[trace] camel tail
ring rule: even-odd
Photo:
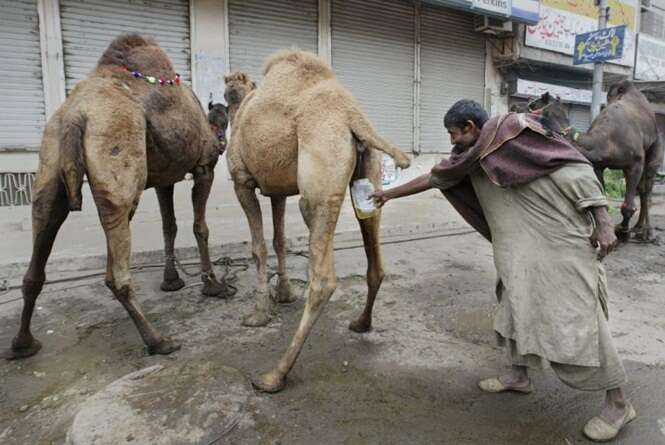
[[[83,140],[85,124],[85,120],[82,116],[78,116],[74,119],[70,120],[63,120],[60,137],[60,164],[61,176],[65,186],[70,211],[80,211],[82,207],[82,196],[81,192],[85,170],[84,151]]]
[[[409,167],[410,160],[407,154],[403,151],[377,135],[374,129],[364,113],[355,104],[350,109],[348,115],[350,128],[355,138],[369,148],[381,151],[393,157],[397,166],[404,169]]]

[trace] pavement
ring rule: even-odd
[[[388,204],[385,213],[386,228],[451,222],[450,226],[426,232],[382,232],[386,277],[378,297],[372,332],[356,335],[346,327],[362,310],[366,293],[364,251],[357,239],[340,235],[336,241],[337,289],[311,334],[282,392],[272,395],[255,393],[245,381],[273,367],[291,340],[303,310],[302,296],[294,304],[279,306],[269,327],[254,329],[241,326],[240,320],[252,308],[256,275],[244,253],[221,249],[235,259],[231,271],[239,292],[229,300],[202,298],[198,278],[183,277],[188,286],[172,294],[159,291],[160,266],[135,269],[134,281],[147,316],[160,331],[181,341],[184,347],[170,356],[147,356],[133,323],[93,269],[52,271],[50,278],[70,278],[47,285],[37,303],[32,332],[44,345],[39,354],[26,360],[0,363],[0,441],[3,445],[48,444],[198,444],[262,445],[487,444],[568,445],[590,443],[580,434],[585,421],[598,413],[604,394],[574,391],[558,381],[551,369],[532,373],[536,391],[532,394],[486,394],[477,389],[477,381],[506,371],[506,353],[495,345],[492,327],[495,275],[490,244],[464,226],[452,224],[445,202],[434,193]],[[665,445],[665,274],[665,245],[627,243],[605,260],[610,288],[610,328],[630,378],[625,391],[639,414],[614,443],[622,445]],[[19,288],[0,295],[0,345],[7,348],[16,331],[22,303]],[[301,296],[306,282],[307,260],[295,251],[287,257],[293,285]],[[661,239],[665,234],[665,196],[655,196],[652,214]]]
[[[48,278],[52,273],[104,268],[106,263],[106,242],[89,189],[84,184],[83,211],[70,214],[59,232],[46,268]],[[207,221],[210,231],[211,256],[216,257],[236,252],[246,252],[250,234],[246,218],[235,196],[224,159],[216,167],[216,178],[207,207]],[[436,189],[405,200],[394,201],[382,213],[382,234],[389,236],[398,234],[427,233],[462,226],[464,222]],[[32,241],[30,207],[0,207],[0,229],[3,234],[0,244],[0,284],[5,279],[11,284],[19,284],[30,260]],[[131,224],[133,264],[142,264],[163,262],[163,240],[158,202],[154,190],[147,190],[143,195]],[[192,229],[193,218],[190,194],[193,181],[186,180],[176,184],[174,200],[176,217],[179,229],[175,244],[177,256],[182,259],[196,258],[198,254]],[[285,222],[286,235],[292,247],[307,245],[308,232],[298,208],[298,196],[287,199]],[[336,229],[336,240],[361,239],[359,228],[347,193]],[[402,173],[395,186],[429,170],[441,155],[422,155],[414,160],[412,167]],[[259,198],[262,208],[266,241],[271,244],[272,222],[269,198]]]

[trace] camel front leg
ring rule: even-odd
[[[267,250],[263,232],[262,215],[259,203],[255,193],[254,189],[238,184],[234,184],[234,189],[237,197],[246,215],[250,229],[252,241],[252,256],[256,264],[257,272],[257,279],[256,300],[254,311],[243,319],[243,325],[251,327],[257,327],[267,325],[271,319],[272,303],[269,290],[267,272]]]
[[[284,227],[285,210],[286,202],[286,197],[272,197],[271,200],[273,224],[273,247],[277,256],[278,266],[278,281],[276,291],[276,299],[278,303],[289,303],[293,302],[297,299],[291,289],[286,268],[286,243]]]
[[[224,284],[220,284],[217,280],[212,268],[210,259],[208,242],[209,234],[209,230],[206,221],[206,207],[214,178],[214,171],[212,167],[208,166],[204,167],[198,167],[194,172],[194,185],[192,189],[192,200],[194,212],[194,218],[193,231],[196,239],[201,260],[201,278],[204,284],[202,292],[204,296],[224,298],[231,295]]]
[[[626,182],[626,193],[621,208],[621,213],[623,218],[620,224],[614,228],[618,239],[622,241],[628,241],[630,235],[629,228],[630,220],[636,211],[635,204],[635,199],[637,195],[638,186],[642,175],[643,167],[642,163],[637,163],[629,168],[623,170]]]
[[[642,241],[651,241],[654,237],[654,232],[650,225],[649,212],[651,192],[652,192],[654,180],[653,176],[648,177],[646,171],[639,185],[640,209],[639,218],[637,224],[633,227],[632,232],[635,233],[635,239]]]
[[[309,245],[309,281],[306,293],[306,305],[298,328],[287,350],[278,363],[277,367],[271,371],[263,375],[253,383],[257,389],[271,393],[279,391],[284,387],[287,375],[293,366],[313,326],[336,288],[336,281],[333,246],[334,231],[341,206],[342,198],[338,197],[330,198],[318,203],[309,202],[303,197],[300,202],[300,208],[310,230]]]
[[[174,243],[177,233],[177,227],[173,203],[174,185],[170,185],[163,187],[159,187],[155,189],[158,199],[162,220],[163,236],[164,240],[165,264],[163,281],[160,286],[161,290],[169,292],[178,290],[184,287],[185,283],[180,277],[175,266]]]

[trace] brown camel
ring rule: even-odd
[[[215,279],[208,252],[208,230],[205,219],[205,207],[213,181],[215,165],[226,140],[218,141],[207,122],[205,113],[191,89],[182,84],[166,54],[154,40],[133,34],[120,36],[112,42],[88,77],[76,85],[67,100],[48,121],[41,146],[39,167],[33,189],[32,219],[33,225],[33,253],[22,287],[24,302],[20,328],[6,357],[10,359],[30,356],[38,352],[42,345],[31,335],[30,324],[35,302],[45,280],[45,266],[58,230],[70,211],[80,210],[82,203],[81,188],[86,174],[107,241],[107,268],[105,282],[132,318],[150,354],[168,354],[180,348],[175,341],[160,334],[146,318],[136,299],[130,276],[130,222],[144,188],[156,188],[163,220],[166,260],[162,290],[173,291],[185,286],[174,267],[174,241],[177,229],[173,206],[174,185],[190,171],[194,178],[192,197],[195,221],[194,231],[200,252],[204,295],[222,295],[226,288]]]
[[[663,144],[657,128],[655,115],[643,94],[629,81],[621,81],[611,86],[608,92],[608,104],[593,122],[588,132],[583,133],[571,128],[568,116],[560,100],[546,93],[529,104],[529,109],[542,114],[545,125],[553,130],[566,136],[594,166],[599,179],[603,183],[603,173],[606,168],[623,170],[626,182],[626,193],[621,209],[623,219],[616,229],[617,236],[625,242],[633,231],[637,239],[644,241],[653,240],[653,232],[649,220],[649,202],[656,174],[663,160]],[[640,197],[640,212],[637,224],[629,231],[630,219],[636,211],[635,200],[638,190]]]
[[[301,213],[310,232],[308,282],[305,308],[300,324],[290,345],[275,369],[261,376],[254,386],[268,392],[276,392],[283,388],[287,374],[292,367],[311,329],[336,287],[333,245],[334,231],[347,186],[356,178],[368,177],[376,189],[380,188],[381,151],[394,157],[398,166],[405,168],[410,164],[407,155],[377,135],[353,96],[339,84],[331,68],[314,54],[298,51],[283,51],[269,57],[264,70],[264,82],[257,88],[242,72],[227,76],[225,96],[229,104],[232,131],[227,160],[237,196],[247,216],[252,236],[252,253],[258,270],[257,302],[253,313],[244,319],[243,324],[251,326],[261,326],[269,323],[272,304],[268,284],[266,261],[267,252],[263,234],[261,210],[255,192],[256,188],[271,199],[274,229],[274,245],[278,261],[277,302],[293,301],[286,271],[286,248],[284,240],[284,210],[287,196],[301,195],[299,203]],[[372,217],[359,220],[368,262],[367,276],[368,294],[365,310],[349,327],[357,333],[370,330],[373,303],[384,276],[379,241],[379,213]]]

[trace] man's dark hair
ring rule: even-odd
[[[463,99],[456,102],[446,113],[444,119],[444,127],[449,128],[454,127],[462,129],[467,125],[467,121],[472,121],[480,130],[489,118],[486,112],[478,102],[467,99]]]

